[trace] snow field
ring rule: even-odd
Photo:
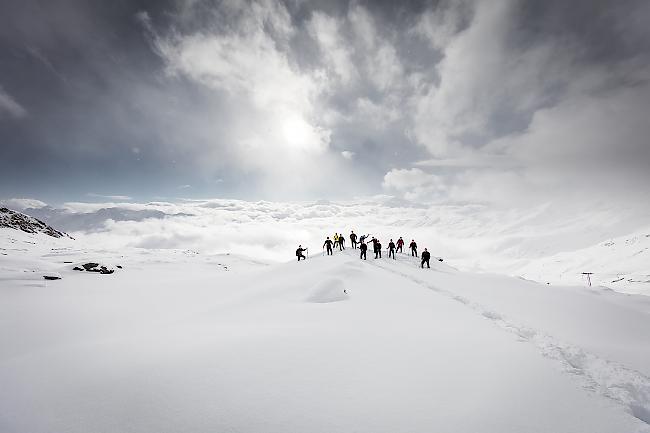
[[[432,270],[419,270],[419,261],[398,254],[396,262],[388,259],[360,261],[354,249],[328,257],[315,256],[305,261],[266,266],[238,257],[208,257],[153,250],[147,254],[125,253],[123,270],[107,276],[62,270],[62,281],[46,282],[5,278],[0,281],[0,430],[8,432],[167,431],[308,432],[420,432],[443,431],[466,432],[650,432],[645,418],[648,346],[645,334],[634,329],[648,329],[648,312],[635,298],[541,285],[511,278],[461,273],[444,264],[432,261]],[[89,251],[65,253],[81,261]]]

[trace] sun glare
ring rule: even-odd
[[[299,148],[308,149],[312,143],[314,132],[312,127],[309,123],[305,121],[303,117],[298,115],[291,115],[284,120],[282,126],[282,134],[287,144],[293,148]]]

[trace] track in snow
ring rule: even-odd
[[[509,318],[478,303],[405,272],[391,264],[396,263],[400,268],[407,268],[403,260],[390,261],[369,259],[370,264],[407,279],[421,286],[461,303],[501,328],[516,335],[519,340],[532,343],[542,355],[559,363],[563,370],[578,378],[583,388],[613,400],[624,407],[626,411],[650,426],[650,379],[640,372],[628,368],[618,363],[607,360],[590,353],[579,347],[565,343],[542,331],[518,324]],[[431,272],[441,272],[436,270],[435,262]],[[414,263],[414,260],[407,259],[407,263]]]

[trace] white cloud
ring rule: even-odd
[[[132,203],[120,205],[115,211],[122,209],[166,212],[165,218],[136,218],[126,221],[109,220],[86,233],[73,233],[81,249],[85,243],[120,250],[129,247],[187,249],[204,253],[235,253],[261,259],[283,261],[294,260],[293,253],[298,244],[310,247],[310,254],[319,254],[324,237],[339,232],[370,233],[382,239],[401,236],[416,239],[421,246],[428,248],[454,266],[466,269],[513,271],[536,259],[597,244],[605,239],[648,228],[648,219],[631,207],[614,206],[578,213],[571,209],[540,202],[527,207],[496,209],[490,206],[474,204],[454,205],[415,205],[394,200],[391,196],[375,196],[348,201],[286,202],[250,202],[238,200],[189,200],[178,203]],[[394,170],[385,182],[392,188],[428,188],[437,182],[426,172],[415,170]],[[92,213],[100,209],[115,207],[113,203],[69,203],[66,208],[90,213],[87,219],[92,219]],[[488,194],[500,194],[494,184],[484,184],[482,192]],[[179,212],[182,216],[170,216]],[[511,179],[509,185],[517,183]]]
[[[244,172],[256,171],[264,179],[262,188],[272,188],[276,191],[288,188],[295,183],[296,176],[302,176],[302,185],[317,184],[320,178],[311,176],[318,166],[326,167],[330,160],[327,155],[331,131],[319,121],[318,99],[326,82],[320,71],[305,71],[297,67],[283,47],[294,32],[289,14],[279,2],[254,2],[248,6],[234,2],[225,4],[220,12],[231,22],[224,24],[234,28],[230,31],[220,31],[218,17],[213,28],[185,33],[175,32],[155,37],[155,46],[167,65],[168,72],[172,75],[183,76],[202,84],[216,92],[218,96],[227,95],[233,118],[226,131],[206,131],[206,136],[215,135],[215,139],[229,143],[225,148],[220,144],[212,148],[202,149],[201,164],[211,168],[226,157]]]
[[[349,150],[345,150],[341,152],[341,154],[344,158],[348,160],[352,160],[354,158],[355,154],[355,152],[347,151]]]
[[[431,84],[423,97],[416,96],[413,100],[415,111],[413,130],[418,141],[437,157],[453,157],[472,148],[480,148],[493,139],[525,128],[525,124],[535,111],[551,104],[569,82],[568,78],[578,72],[574,49],[570,42],[555,39],[551,36],[526,44],[519,43],[518,22],[519,3],[510,0],[492,4],[481,2],[463,2],[461,8],[437,9],[424,15],[416,29],[427,37],[433,48],[441,51],[444,58],[435,66],[439,79]],[[459,26],[461,12],[470,23],[463,30]],[[445,21],[447,28],[441,28],[435,24]]]
[[[22,106],[10,95],[0,86],[0,119],[5,114],[14,118],[21,118],[26,116],[27,112],[23,106]]]
[[[384,176],[383,187],[388,190],[402,193],[405,198],[409,200],[416,200],[428,202],[438,197],[446,191],[446,186],[441,177],[436,175],[427,173],[418,168],[413,168],[409,169],[394,169],[390,171]]]
[[[92,197],[105,199],[129,201],[133,199],[132,197],[125,195],[105,195],[94,193],[87,193],[87,196]]]
[[[32,208],[42,208],[48,205],[44,202],[36,199],[24,198],[10,198],[12,199],[0,200],[0,205],[7,207],[11,209],[21,211],[25,209]]]
[[[650,198],[650,190],[638,186],[650,182],[650,172],[644,167],[650,159],[649,128],[645,113],[650,94],[650,70],[648,57],[641,54],[630,60],[605,64],[585,64],[580,42],[550,34],[523,44],[517,41],[519,4],[513,1],[495,3],[462,1],[435,8],[421,16],[414,33],[425,38],[442,59],[435,67],[436,78],[427,80],[413,73],[412,79],[423,92],[413,94],[408,115],[412,122],[412,137],[434,158],[414,163],[418,167],[436,168],[436,184],[429,188],[432,195],[452,201],[479,202],[502,206],[529,206],[537,201],[555,201],[562,206],[577,200],[596,206],[634,202],[640,206]],[[385,175],[383,187],[407,197],[423,197],[425,173],[412,170],[393,170]]]
[[[445,167],[466,168],[481,167],[504,168],[511,168],[516,167],[516,161],[510,156],[494,154],[490,154],[475,152],[467,152],[458,157],[448,158],[436,158],[419,161],[415,163],[416,166],[423,167]]]
[[[320,12],[315,12],[309,23],[309,31],[313,38],[317,41],[326,64],[331,66],[331,71],[343,84],[347,84],[357,79],[358,73],[354,64],[351,59],[352,53],[350,46],[343,38],[341,34],[341,24],[338,19],[332,17]]]
[[[468,15],[472,7],[471,1],[455,1],[445,4],[446,7],[441,7],[431,10],[427,10],[420,16],[416,26],[411,30],[415,33],[424,36],[433,47],[439,50],[445,49],[449,44],[455,35],[460,31],[463,19],[463,15]]]
[[[364,76],[374,84],[377,90],[384,92],[390,92],[392,87],[399,87],[403,86],[404,71],[396,49],[386,35],[380,35],[373,17],[368,10],[359,4],[350,9],[347,18],[351,27],[356,40],[359,44],[358,53],[361,57],[364,70]]]

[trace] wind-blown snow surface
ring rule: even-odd
[[[211,256],[190,251],[130,249],[114,251],[80,247],[78,241],[54,239],[7,230],[1,232],[0,286],[0,432],[174,431],[291,432],[559,432],[650,432],[650,298],[623,294],[600,288],[558,287],[502,276],[464,273],[438,262],[423,271],[412,257],[362,261],[349,249],[329,257],[312,254],[307,261],[268,265],[232,255]],[[105,261],[123,266],[110,276],[71,271],[68,262]],[[43,269],[59,272],[63,280],[45,282],[41,276]]]

